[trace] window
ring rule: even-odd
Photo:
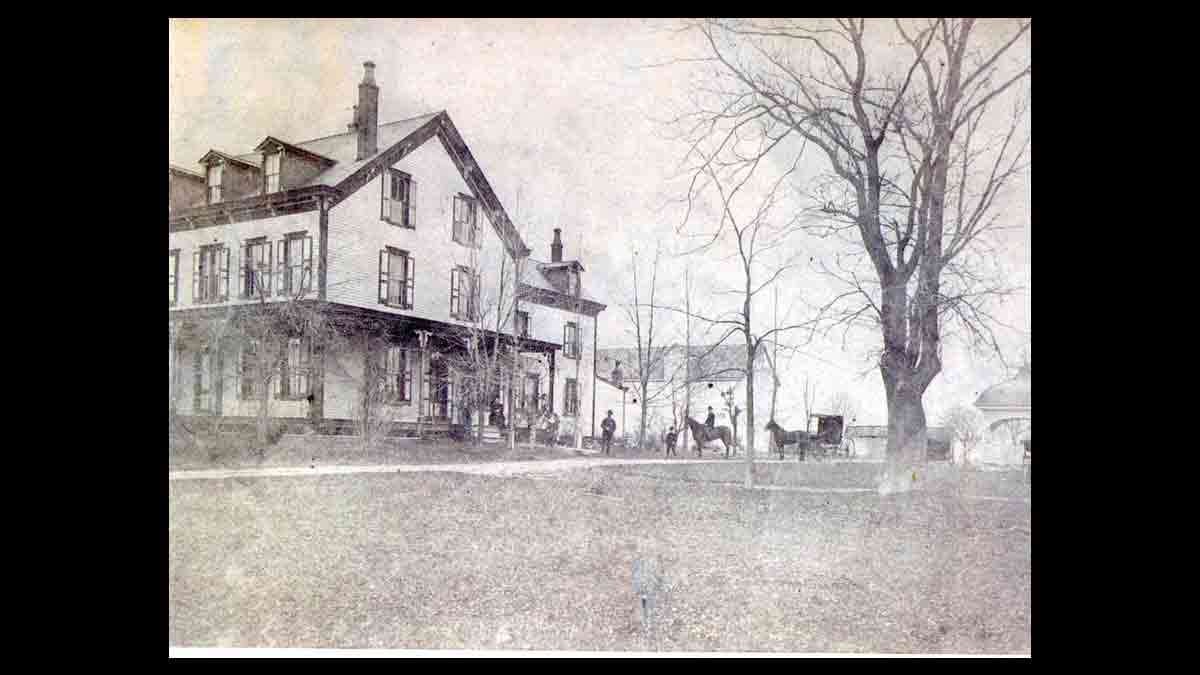
[[[280,372],[276,380],[275,392],[277,399],[297,400],[306,398],[310,393],[311,348],[309,340],[297,337],[288,339],[286,347],[286,354],[280,366]]]
[[[528,312],[522,311],[516,311],[516,324],[515,328],[517,337],[528,338],[530,335],[529,331],[530,327],[529,322],[529,316]]]
[[[399,346],[389,346],[385,352],[384,387],[387,401],[391,403],[407,403],[412,401],[412,370],[410,366],[411,356],[411,350],[405,349]]]
[[[280,294],[298,297],[311,291],[312,285],[312,238],[303,233],[288,234],[285,239],[278,242],[278,254],[280,270]]]
[[[169,251],[169,306],[175,306],[178,298],[178,272],[179,250]]]
[[[570,270],[568,273],[568,293],[574,297],[579,291],[579,276],[578,272],[574,270]]]
[[[222,193],[222,184],[223,166],[220,164],[213,164],[208,169],[208,177],[207,181],[208,189],[207,195],[209,204],[217,203],[221,201]]]
[[[453,212],[453,241],[469,246],[475,246],[479,244],[477,217],[477,204],[473,198],[459,194],[454,197]]]
[[[196,353],[194,363],[194,396],[193,409],[196,414],[218,414],[221,408],[220,365],[220,356],[218,351],[209,345]]]
[[[540,396],[540,379],[538,375],[534,374],[527,374],[524,380],[521,395],[521,408],[528,410],[532,410],[538,407]]]
[[[271,274],[272,264],[272,247],[267,239],[265,237],[247,241],[243,246],[241,260],[241,298],[252,298],[270,295],[272,286]]]
[[[202,247],[193,255],[193,301],[198,304],[222,302],[228,299],[229,273],[229,249],[223,245],[217,244]]]
[[[580,353],[579,334],[578,325],[574,322],[568,322],[564,327],[564,336],[563,341],[564,357],[572,359],[580,359]]]
[[[269,194],[280,191],[280,169],[281,165],[282,151],[266,154],[264,163],[265,185],[265,192]]]
[[[243,400],[258,400],[262,379],[259,367],[260,363],[259,344],[257,340],[250,340],[242,347],[238,374],[240,378],[239,391],[239,397]]]
[[[478,276],[465,266],[459,266],[452,269],[451,279],[450,312],[451,316],[461,320],[472,321],[477,318],[479,285]]]
[[[394,225],[410,228],[416,228],[416,206],[417,186],[415,181],[408,174],[395,170],[390,170],[384,174],[382,208],[381,219]]]
[[[574,379],[567,379],[565,384],[564,401],[564,414],[573,416],[578,415],[579,409],[579,399],[578,382]]]
[[[388,247],[380,252],[379,303],[403,309],[412,309],[414,300],[415,261],[404,251]]]

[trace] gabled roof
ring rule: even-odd
[[[226,161],[239,164],[255,170],[261,171],[261,166],[250,162],[232,155],[220,151],[215,149],[210,149],[199,161],[200,164],[207,164],[214,157],[220,158]]]
[[[337,161],[313,151],[268,135],[259,145],[255,147],[255,152],[263,152],[265,149],[273,147],[281,147],[290,152],[302,155],[331,165],[337,163]]]
[[[544,291],[568,298],[573,298],[556,287],[544,274],[542,264],[537,261],[530,259],[531,265],[526,265],[522,282],[527,285],[539,291]],[[580,282],[580,299],[584,301],[603,305],[605,304],[590,293]]]
[[[294,147],[325,159],[333,163],[304,184],[297,186],[286,192],[322,187],[331,188],[340,194],[339,200],[353,193],[382,172],[384,168],[393,164],[435,136],[439,139],[450,158],[510,253],[517,257],[527,257],[530,251],[517,231],[467,145],[444,110],[380,125],[377,129],[377,153],[361,159],[357,158],[358,147],[357,132],[353,131],[290,144]],[[213,149],[200,160],[202,164],[216,157],[261,171],[261,152],[235,156]],[[191,217],[188,213],[175,213],[172,218],[183,219]],[[585,301],[596,302],[585,297]]]
[[[324,185],[335,187],[360,169],[377,159],[388,149],[407,138],[441,114],[437,112],[379,125],[377,129],[377,153],[361,160],[357,160],[357,132],[348,132],[296,143],[299,148],[335,161],[335,165],[311,179],[306,185]]]
[[[201,174],[178,166],[173,164],[169,164],[169,172],[173,172],[185,177],[203,181],[206,177]]]

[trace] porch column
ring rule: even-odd
[[[556,351],[549,351],[549,376],[548,399],[548,406],[551,411],[555,410],[555,398],[554,394],[555,390],[556,370]]]
[[[314,341],[313,347],[313,359],[311,376],[312,380],[311,385],[312,390],[309,405],[309,418],[315,432],[324,418],[324,393],[326,346],[319,341]]]

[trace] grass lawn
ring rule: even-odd
[[[719,650],[1027,653],[1030,649],[1030,504],[971,500],[926,492],[890,496],[745,490],[666,474],[649,477],[641,466],[593,469],[545,478],[497,478],[442,473],[345,475],[169,483],[169,629],[171,646],[633,650]],[[640,606],[643,591],[648,599],[648,622]]]
[[[171,442],[169,446],[169,470],[220,469],[267,467],[300,467],[314,464],[327,465],[447,464],[554,459],[577,456],[573,448],[552,448],[522,444],[510,452],[505,443],[479,446],[446,440],[387,439],[364,451],[357,437],[345,436],[285,436],[277,443],[257,451],[251,436],[228,433],[218,442],[209,441],[203,448],[193,443]]]

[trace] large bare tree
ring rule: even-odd
[[[675,387],[674,378],[664,378],[660,381],[652,383],[654,371],[664,366],[670,349],[669,345],[664,344],[656,328],[656,311],[655,302],[661,247],[656,245],[651,271],[648,302],[643,303],[639,275],[639,256],[635,251],[632,273],[633,288],[631,302],[621,305],[636,340],[637,378],[635,382],[635,396],[640,408],[638,443],[640,449],[646,449],[646,428],[650,409],[653,404],[670,397]]]
[[[816,263],[825,274],[844,283],[846,289],[819,306],[823,327],[871,326],[882,339],[877,358],[887,400],[889,427],[887,454],[893,465],[923,460],[927,434],[922,395],[942,368],[941,351],[945,325],[952,321],[971,342],[999,350],[990,300],[1013,289],[988,273],[982,247],[1003,223],[996,210],[1011,182],[1027,167],[1030,20],[982,21],[971,19],[895,20],[711,20],[687,22],[700,35],[713,76],[697,91],[696,110],[677,119],[692,142],[696,182],[715,173],[750,173],[763,164],[790,165],[814,147],[829,170],[811,181],[806,196],[819,206],[804,211],[822,219],[808,230],[850,245],[850,255]]]

